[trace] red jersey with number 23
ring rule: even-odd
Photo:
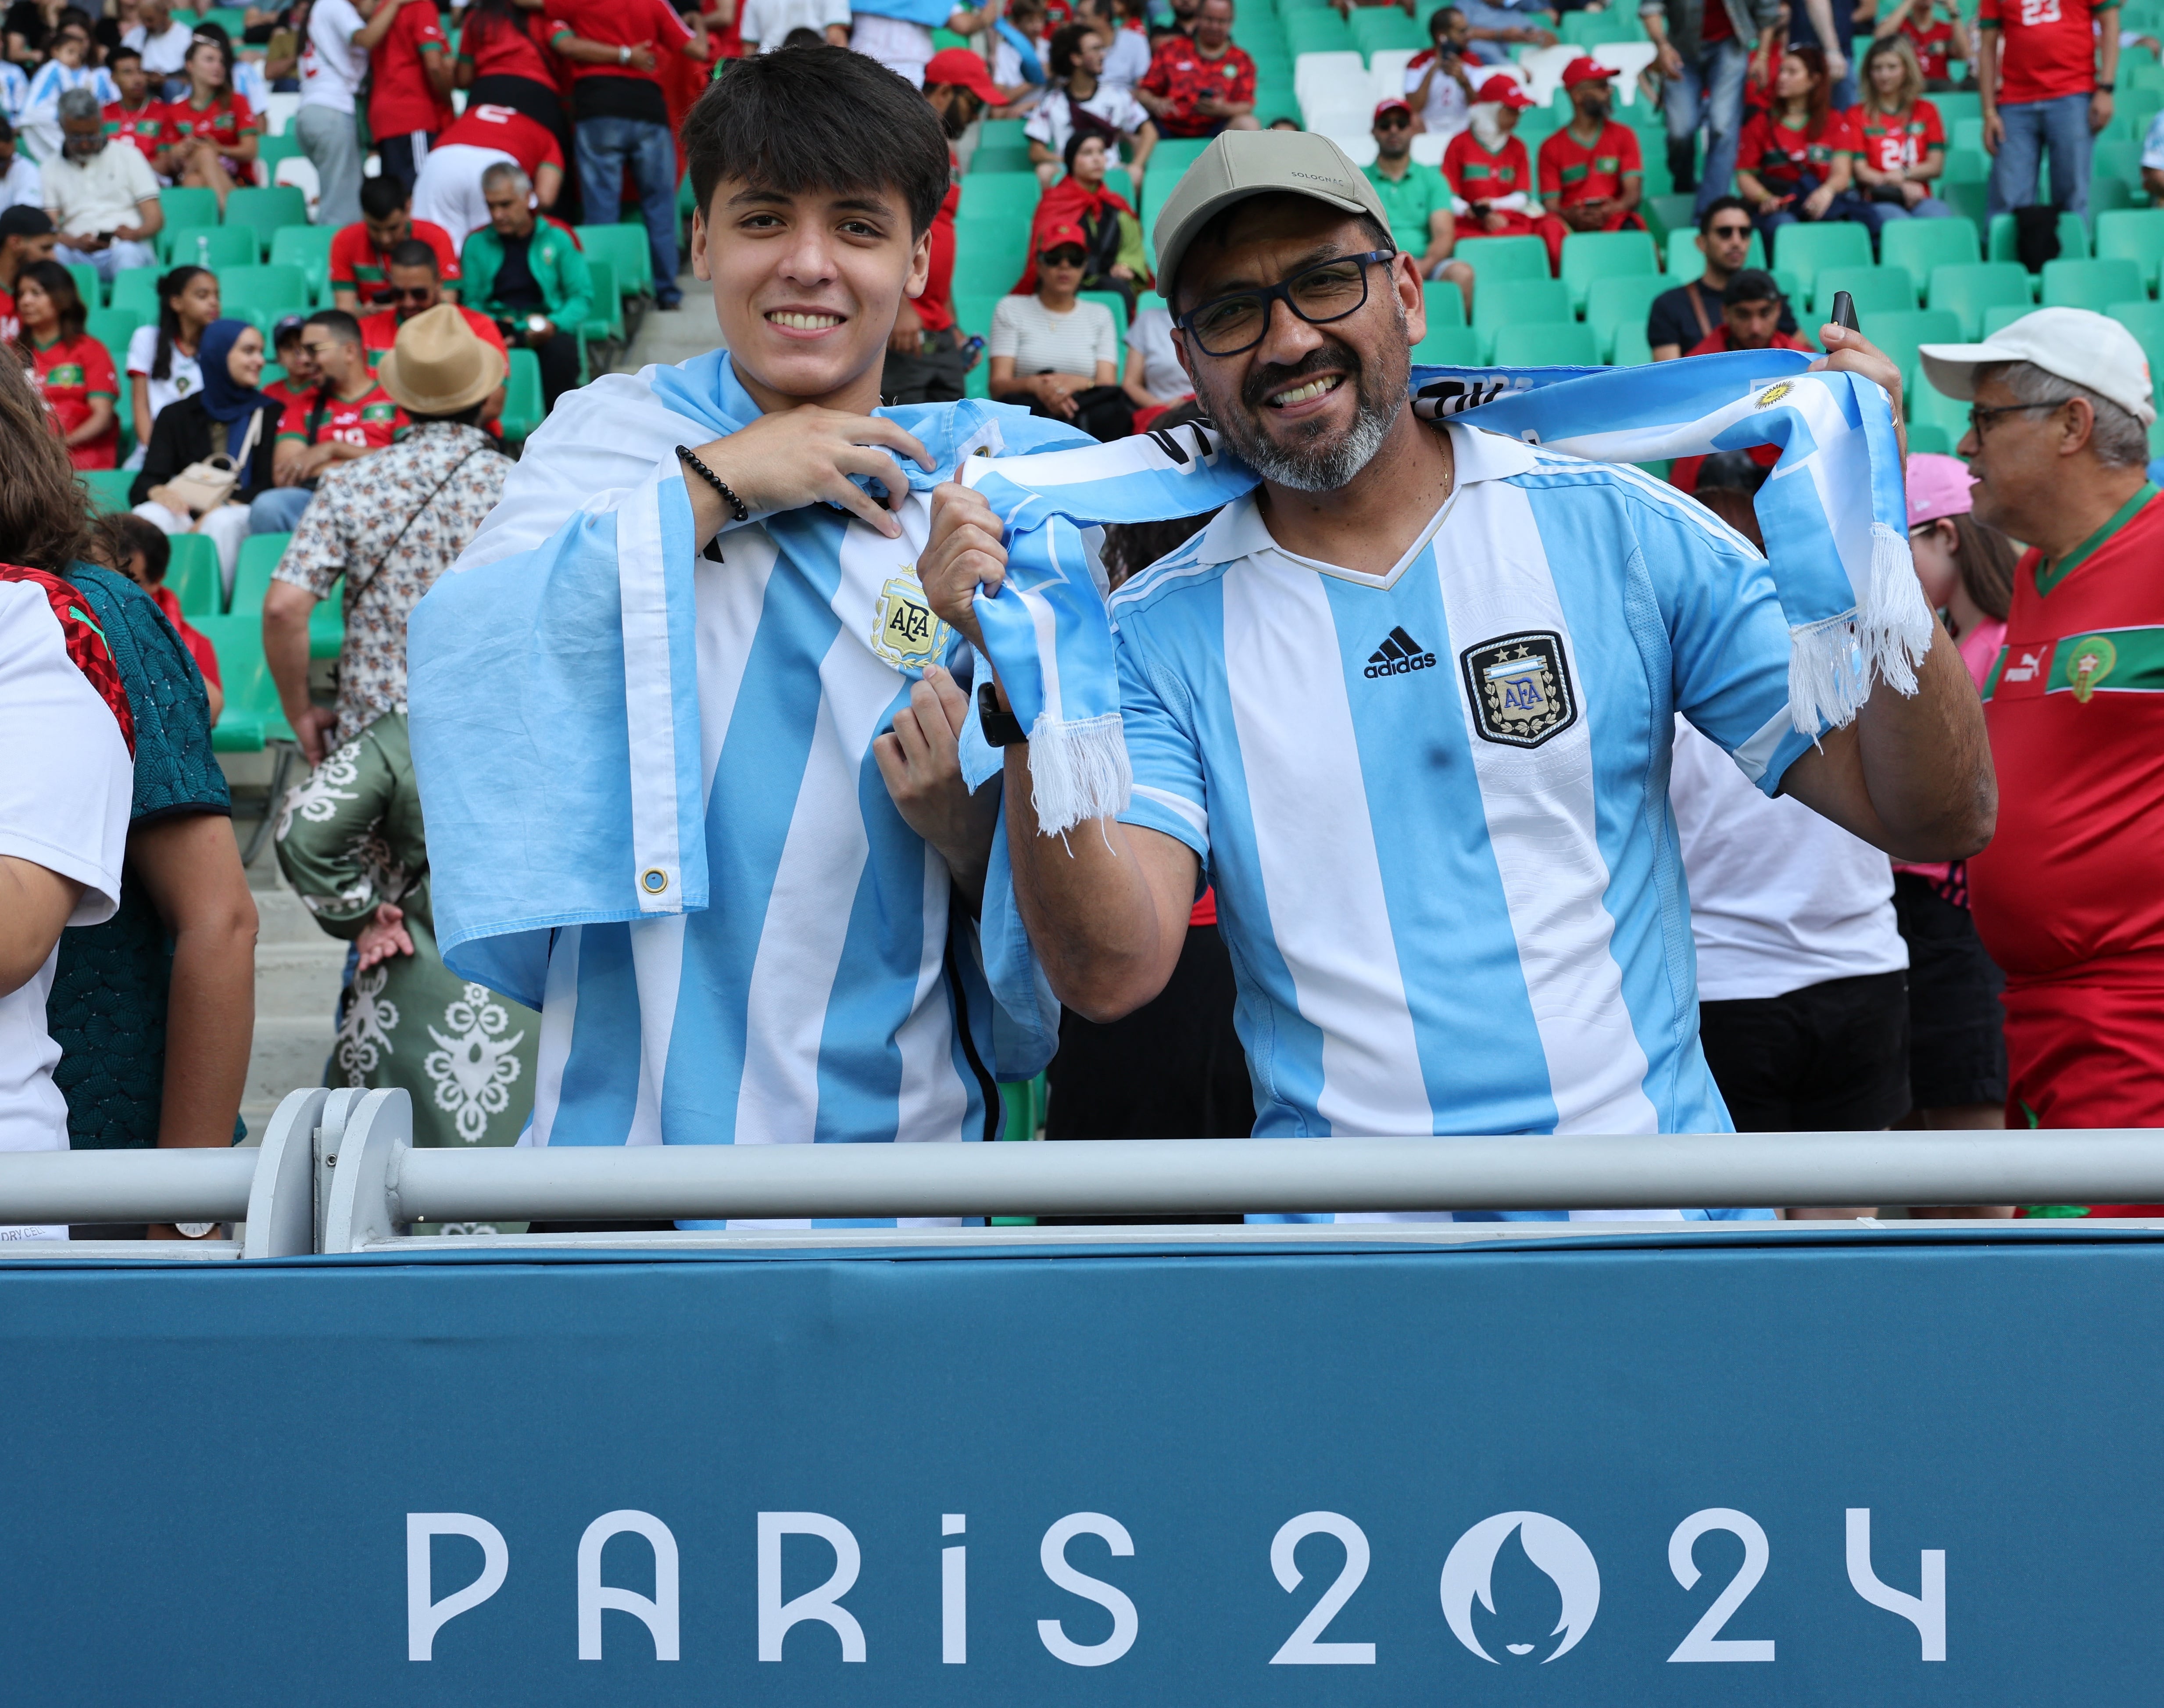
[[[2109,957],[2142,956],[2153,973],[2164,960],[2164,506],[2156,486],[2146,485],[2095,534],[2061,563],[2046,566],[2033,549],[2017,565],[2004,649],[1984,686],[1987,723],[2001,796],[1993,841],[1967,864],[1973,916],[1992,959],[2014,978],[2048,975]]]
[[[1982,0],[1978,18],[1979,28],[1998,29],[2001,37],[2001,81],[1997,99],[2002,104],[2041,101],[2094,91],[2095,13],[2116,9],[2117,0],[2092,5],[2092,0]],[[2106,27],[2117,29],[2116,19]]]

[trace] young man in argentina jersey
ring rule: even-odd
[[[1762,558],[1695,502],[1633,469],[1584,462],[1461,425],[1428,426],[1407,405],[1409,351],[1426,329],[1414,258],[1392,252],[1375,198],[1321,138],[1221,139],[1184,180],[1159,218],[1160,276],[1180,328],[1177,348],[1212,418],[1263,483],[1113,596],[1125,732],[1135,775],[1131,810],[1055,838],[1032,833],[1027,745],[1006,748],[1009,838],[1021,911],[1056,992],[1092,1020],[1124,1015],[1163,986],[1200,884],[1215,882],[1263,1135],[1703,1132],[1730,1127],[1699,1049],[1687,896],[1666,795],[1673,712],[1681,712],[1767,794],[1783,791],[1904,859],[1960,857],[1988,838],[1993,795],[1977,695],[1950,640],[1936,634],[1913,698],[1878,688],[1853,724],[1811,742],[1790,727],[1788,630]],[[998,525],[976,493],[942,488],[922,572],[936,611],[972,633],[971,591],[1005,563]],[[1898,370],[1855,334],[1824,329],[1836,362],[1899,392]],[[1300,276],[1335,269],[1327,292]],[[1302,318],[1326,300],[1342,318]]]
[[[696,204],[690,254],[706,281],[727,349],[570,392],[531,442],[496,512],[414,621],[413,723],[447,960],[543,1010],[530,1144],[976,1140],[994,1133],[1001,1106],[994,1080],[1039,1070],[1056,1040],[1056,1013],[1016,920],[977,917],[995,848],[998,790],[968,794],[955,759],[965,695],[948,671],[961,644],[932,613],[914,569],[929,526],[929,489],[968,455],[1093,443],[1069,428],[982,402],[877,410],[882,363],[900,303],[925,286],[933,218],[949,188],[948,139],[922,97],[874,60],[822,46],[747,60],[706,92],[684,128]]]

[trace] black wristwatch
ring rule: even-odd
[[[2112,82],[2099,81],[2095,82],[2095,87],[2097,91],[2108,93],[2115,92],[2115,84]]]
[[[1004,707],[992,681],[979,684],[977,694],[980,726],[989,745],[1001,748],[1027,744],[1028,736],[1011,712]]]

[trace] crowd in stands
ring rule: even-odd
[[[1978,684],[2016,682],[2039,579],[2089,554],[2147,549],[2151,404],[2127,381],[2164,339],[2154,291],[2163,235],[2164,85],[2156,42],[2086,0],[1959,13],[1941,1],[1649,0],[1634,14],[1473,0],[1401,19],[1426,46],[1293,81],[1294,18],[1328,19],[1347,43],[1392,5],[1281,9],[1250,0],[1021,0],[929,13],[827,0],[477,0],[451,14],[423,0],[313,0],[187,20],[161,0],[106,0],[106,12],[21,0],[6,10],[0,97],[0,643],[27,663],[8,717],[51,717],[55,756],[34,787],[69,795],[66,858],[39,880],[0,867],[23,904],[0,943],[0,1047],[45,1062],[49,1080],[0,1107],[0,1148],[59,1130],[80,1145],[226,1143],[238,1112],[249,1016],[242,945],[254,930],[212,739],[229,697],[218,651],[251,539],[281,546],[257,612],[270,708],[310,770],[274,813],[278,861],[326,929],[355,942],[335,1071],[428,1098],[423,1017],[460,1009],[502,1069],[471,1106],[437,1105],[438,1143],[510,1142],[531,1096],[538,1017],[452,975],[435,952],[404,704],[406,618],[495,505],[517,448],[507,387],[530,371],[543,413],[592,376],[589,329],[643,291],[664,311],[682,297],[681,118],[726,61],[816,44],[854,47],[921,90],[949,146],[926,289],[898,312],[880,389],[896,403],[988,396],[1110,440],[1192,419],[1198,407],[1156,276],[1153,228],[1171,187],[1210,137],[1268,127],[1321,129],[1347,149],[1377,197],[1391,252],[1414,257],[1429,289],[1414,360],[1453,365],[1659,362],[1739,349],[1815,350],[1836,278],[1909,380],[1909,516],[1919,575]],[[2051,840],[2049,802],[2104,810],[2028,747],[1999,779],[2024,833],[1975,884],[1962,862],[1899,866],[1799,805],[1761,797],[1700,738],[1678,740],[1673,793],[1693,896],[1706,1055],[1744,1128],[1995,1126],[2009,1104],[2049,1124],[2140,1124],[2141,1107],[2009,1080],[2000,1010],[2052,1043],[2082,1024],[2137,1029],[2146,986],[2076,971],[2147,947],[2093,901],[2128,874]],[[1242,1131],[1253,1113],[1230,1029],[1231,979],[1206,895],[1195,916],[1196,955],[1156,1010],[1101,1029],[1070,1016],[1073,1052],[1054,1068],[1053,1136]],[[319,282],[276,313],[228,297],[273,251],[239,217],[288,159],[304,161]],[[1770,455],[1735,453],[1657,469],[1748,538]],[[139,1048],[82,1066],[98,982],[132,956]],[[1116,1108],[1102,1064],[1161,1057],[1202,1101]],[[1179,543],[1178,528],[1108,541],[1116,581]],[[2018,880],[2065,854],[2091,889],[2045,899]],[[594,246],[622,215],[639,241],[643,286]],[[323,602],[341,619],[332,696],[312,668]],[[215,575],[179,586],[176,548],[207,540]],[[71,472],[125,477],[85,511]],[[1989,471],[1987,523],[1955,450]]]

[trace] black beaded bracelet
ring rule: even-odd
[[[740,523],[748,521],[750,512],[735,492],[688,447],[680,444],[675,448],[677,456],[716,491],[732,508],[734,521]]]

